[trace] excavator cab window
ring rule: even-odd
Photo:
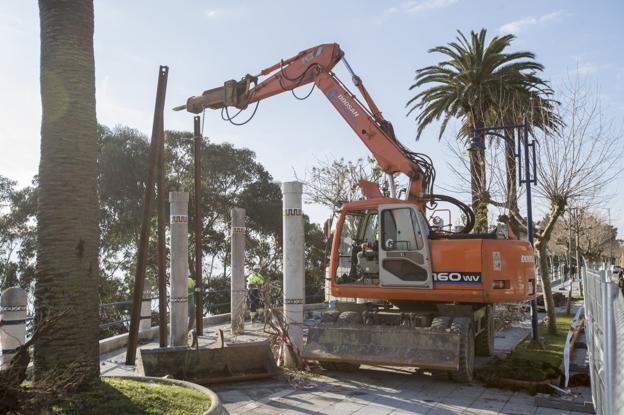
[[[369,209],[349,212],[345,216],[340,237],[339,258],[336,275],[336,284],[348,284],[379,285],[378,241],[379,237],[378,211]]]

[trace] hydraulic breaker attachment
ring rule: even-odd
[[[255,78],[247,74],[241,81],[231,80],[226,81],[223,86],[204,91],[201,96],[193,96],[187,99],[187,104],[172,108],[176,111],[187,109],[188,112],[199,114],[206,108],[213,109],[220,109],[226,107],[235,107],[241,109],[245,109],[248,103],[246,94],[249,90],[251,83],[255,82]]]

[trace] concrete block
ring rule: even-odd
[[[136,370],[139,375],[161,377],[168,375],[176,379],[186,380],[200,384],[220,383],[225,381],[246,380],[260,378],[271,377],[280,373],[277,367],[268,341],[260,342],[238,343],[221,348],[208,348],[192,349],[185,347],[177,347],[146,349],[139,349],[138,353]]]

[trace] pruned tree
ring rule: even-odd
[[[600,100],[595,91],[577,75],[567,80],[559,93],[560,109],[560,117],[564,124],[551,136],[540,140],[538,152],[538,185],[535,193],[545,201],[548,210],[535,235],[535,247],[548,317],[548,331],[556,334],[556,317],[551,287],[548,260],[548,244],[552,237],[555,226],[567,207],[573,204],[592,206],[600,205],[605,187],[621,174],[623,169],[621,162],[624,151],[621,134],[605,117],[601,109]]]

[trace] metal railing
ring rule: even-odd
[[[203,311],[208,312],[215,310],[219,310],[224,311],[223,308],[229,311],[230,302],[229,297],[231,291],[229,287],[222,289],[207,289],[204,295],[205,306]],[[324,285],[305,285],[306,290],[315,289],[319,293],[311,295],[306,295],[306,303],[308,303],[312,300],[324,300]],[[100,324],[98,328],[102,329],[129,324],[130,320],[128,315],[128,317],[116,320],[105,322]],[[127,306],[132,304],[132,300],[126,300],[124,301],[118,301],[107,303],[99,304],[100,310],[116,307]],[[228,298],[228,302],[215,302],[211,300],[220,295]],[[33,320],[33,316],[28,316],[25,321],[30,324]],[[158,314],[158,312],[153,310],[151,315],[154,316]],[[158,297],[153,297],[149,300],[158,300]],[[275,305],[282,305],[280,303]],[[281,300],[281,295],[279,297]]]
[[[624,353],[624,294],[610,271],[604,267],[601,271],[583,268],[582,275],[584,289],[585,317],[586,333],[592,390],[592,400],[597,414],[602,415],[620,414],[624,415]]]

